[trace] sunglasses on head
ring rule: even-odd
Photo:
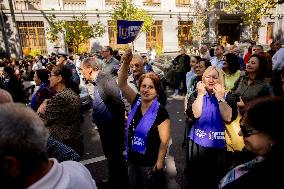
[[[258,133],[261,132],[261,131],[248,126],[242,125],[240,125],[240,128],[243,136],[245,137],[249,137],[250,136]]]

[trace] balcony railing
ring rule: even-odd
[[[40,10],[41,8],[41,0],[29,0],[31,1],[23,0],[14,0],[14,9],[17,10]]]
[[[86,0],[64,0],[64,5],[63,3],[64,10],[86,10]]]

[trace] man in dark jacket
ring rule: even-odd
[[[108,161],[109,177],[110,184],[112,184],[114,188],[127,188],[128,182],[126,163],[125,157],[123,155],[124,146],[124,142],[125,116],[125,109],[124,104],[122,100],[120,91],[115,80],[112,75],[100,71],[100,65],[95,59],[91,58],[87,58],[81,62],[80,71],[86,80],[93,83],[94,87],[93,100],[93,115],[92,113],[93,121],[97,125],[100,136],[100,139],[102,143],[104,153]]]
[[[73,63],[69,60],[68,59],[68,55],[65,53],[58,53],[58,64],[63,64],[65,65],[71,70],[72,74],[72,79],[75,83],[79,85],[80,83],[80,78],[77,72],[75,64]]]
[[[184,94],[186,94],[186,74],[189,70],[190,72],[190,58],[186,53],[186,49],[183,47],[181,47],[180,51],[180,55],[179,55],[174,59],[173,64],[177,67],[176,70],[175,81],[174,92],[174,96],[178,95],[179,89]]]

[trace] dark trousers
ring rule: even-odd
[[[187,90],[186,85],[186,72],[176,72],[175,79],[175,87],[174,85],[175,90],[179,90],[183,93],[186,93]]]
[[[107,159],[108,164],[109,176],[110,181],[114,188],[128,188],[128,178],[127,171],[126,160],[123,154],[124,146],[124,129],[123,131],[124,126],[123,125],[119,126],[119,124],[116,125],[112,124],[97,124],[98,130],[100,135],[100,139],[102,143],[104,153]]]
[[[151,173],[150,173],[153,168],[154,167],[146,167],[133,164],[130,162],[128,162],[128,166],[129,182],[129,189],[163,189],[167,188],[166,180],[163,173],[163,169],[162,171],[161,169],[160,176],[157,176],[157,175],[151,178]]]
[[[225,162],[224,164],[225,156],[225,149],[209,148],[203,147],[197,144],[190,140],[189,143],[189,153],[188,174],[188,178],[189,188],[204,189],[217,189],[219,183],[225,174]]]

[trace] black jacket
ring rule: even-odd
[[[190,71],[191,67],[190,66],[190,56],[189,56],[185,54],[184,61],[184,65],[186,69],[186,72]],[[179,58],[180,60],[181,55],[178,55],[174,60],[173,64],[176,65],[179,63]]]
[[[250,189],[254,188],[259,189],[273,189],[284,188],[283,184],[284,176],[283,174],[284,166],[283,156],[280,154],[284,154],[283,153],[284,148],[282,144],[281,148],[280,146],[276,146],[272,147],[272,149],[269,153],[266,159],[253,168],[248,173],[244,175],[232,182],[226,185],[223,189]]]

